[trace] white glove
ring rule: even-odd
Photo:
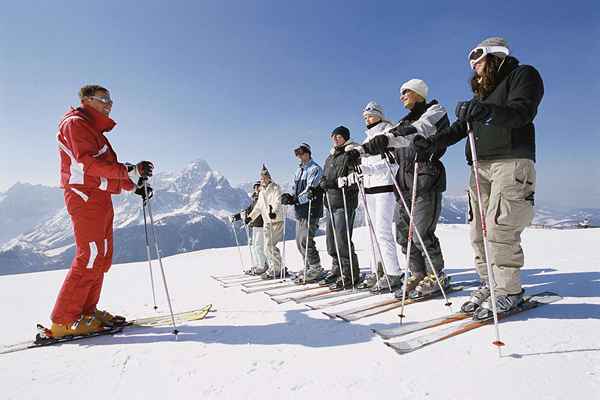
[[[348,185],[348,178],[346,177],[339,177],[337,181],[338,187],[339,188],[340,188],[344,187]]]

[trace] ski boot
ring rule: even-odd
[[[406,283],[406,295],[410,294],[419,284],[425,277],[425,274],[416,272],[411,274]],[[401,287],[394,292],[394,297],[397,299],[403,299],[404,288]]]
[[[319,266],[317,267],[309,267],[305,274],[302,272],[301,276],[297,276],[294,282],[297,284],[303,284],[316,283],[320,281],[323,277],[324,270]]]
[[[93,316],[82,316],[80,319],[71,323],[64,324],[52,323],[51,327],[47,335],[52,338],[56,339],[71,336],[82,336],[102,332],[110,329],[102,324],[102,322]]]
[[[377,263],[377,265],[378,265],[376,273],[370,273],[357,287],[359,290],[370,289],[377,285],[378,281],[379,280],[384,276],[384,272],[383,267],[381,262]]]
[[[449,279],[444,272],[439,272],[438,276],[440,284],[438,285],[438,281],[433,273],[427,275],[409,294],[409,298],[414,299],[419,298],[425,296],[429,296],[441,291],[440,285],[445,289],[449,286]]]
[[[404,274],[400,275],[385,275],[379,278],[378,286],[376,283],[369,289],[371,293],[377,293],[381,294],[383,293],[394,292],[402,287]]]
[[[521,304],[523,300],[524,290],[520,290],[522,291],[516,294],[500,295],[496,295],[496,308],[498,315],[503,313],[511,310],[517,307]],[[491,297],[488,297],[488,299],[482,303],[480,307],[475,311],[473,315],[473,319],[477,321],[493,318],[493,310],[491,302]]]
[[[335,282],[329,286],[329,289],[333,291],[340,291],[340,290],[356,288],[357,284],[359,284],[361,280],[360,272],[358,270],[354,276],[354,282],[352,282],[352,278],[350,274],[344,274],[344,278],[343,281],[340,275]]]
[[[335,283],[338,279],[340,277],[339,270],[334,270],[336,271],[331,271],[326,274],[324,278],[319,281],[319,286],[326,287],[324,286],[329,286]]]
[[[125,317],[118,315],[113,315],[107,311],[101,310],[96,309],[94,313],[94,317],[101,322],[104,326],[109,327],[113,327],[124,326],[127,322]]]
[[[482,282],[481,286],[477,290],[473,291],[468,301],[464,303],[461,307],[461,312],[465,313],[470,314],[474,313],[481,305],[485,301],[490,297],[490,290],[486,283]]]

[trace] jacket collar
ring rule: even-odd
[[[83,106],[76,109],[72,108],[68,114],[75,113],[82,115],[94,129],[98,132],[102,133],[111,131],[116,125],[116,122],[107,116],[101,113],[90,107]]]
[[[330,154],[333,155],[340,153],[342,153],[345,151],[345,147],[351,145],[355,145],[357,144],[353,142],[352,139],[349,139],[343,144],[339,146],[333,146],[331,150],[330,149]]]
[[[511,72],[519,66],[519,62],[517,58],[510,56],[504,57],[504,59],[496,75],[496,80],[497,84],[501,83]]]
[[[432,106],[439,103],[435,99],[428,103],[422,102],[416,103],[412,110],[406,116],[401,119],[401,121],[416,121]]]

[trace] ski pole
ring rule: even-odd
[[[388,285],[390,292],[392,292],[391,285],[385,264],[383,261],[383,257],[380,245],[378,240],[375,234],[375,230],[370,213],[368,209],[367,204],[366,194],[362,180],[362,177],[359,177],[358,186],[366,213],[365,213],[369,230],[372,235],[377,251],[378,251],[382,266]],[[379,285],[379,280],[377,277],[377,284]],[[377,271],[375,275],[377,276]]]
[[[412,246],[414,223],[414,210],[416,201],[416,197],[418,177],[418,167],[419,165],[415,155],[414,169],[413,180],[413,187],[411,197],[411,205],[409,217],[409,227],[407,239],[406,269],[405,276],[405,282],[407,282],[410,270],[410,255],[412,250],[411,246]],[[400,314],[399,313],[401,325],[405,316],[404,311],[405,304],[406,298],[407,286],[408,285],[404,284],[402,294],[402,302]]]
[[[377,257],[375,251],[374,237],[373,233],[369,227],[370,248],[371,252],[371,260],[372,264],[375,268],[375,272],[376,282],[377,286],[380,287],[379,281],[378,270],[379,270],[377,261]],[[366,216],[369,211],[368,210],[368,200],[367,202],[364,198],[363,203],[364,215]],[[362,197],[362,193],[361,191],[361,195]],[[362,176],[361,178],[358,179],[362,179]]]
[[[148,265],[151,282],[152,293],[153,301],[154,307],[153,305],[154,310],[157,310],[156,296],[153,275],[151,259],[151,254],[149,242],[147,225],[146,210],[146,200],[142,198],[142,207],[144,222],[145,238],[147,258],[148,260]]]
[[[342,186],[342,195],[343,199],[344,211],[346,225],[346,229],[348,245],[348,252],[350,264],[350,271],[352,283],[352,288],[354,291],[354,284],[355,282],[353,268],[352,245],[350,234],[350,229],[348,213],[347,205],[346,196],[345,186]]]
[[[414,228],[414,233],[416,233],[419,242],[425,255],[428,262],[433,272],[442,294],[445,301],[446,306],[450,307],[452,303],[448,299],[445,291],[443,286],[440,281],[437,272],[434,267],[433,263],[420,233],[418,229]],[[406,202],[398,184],[394,176],[393,171],[387,158],[384,157],[383,159],[387,167],[388,171],[393,183],[396,190],[400,198],[404,208],[408,214],[410,214],[410,210]]]
[[[236,244],[236,246],[240,260],[241,264],[242,272],[244,272],[244,263],[241,251],[237,234],[234,221],[232,219],[231,223],[232,229],[234,236]]]
[[[308,268],[308,246],[310,231],[310,220],[312,203],[312,199],[309,199],[308,206],[307,228],[307,232],[305,244],[304,264],[304,284],[306,284],[306,276]]]
[[[283,234],[282,255],[282,264],[280,274],[280,280],[283,280],[285,277],[285,273],[284,268],[286,268],[286,236],[285,238],[286,232],[286,216],[287,212],[286,205],[282,205],[283,221]]]
[[[249,251],[251,262],[251,270],[252,274],[254,274],[256,261],[254,255],[252,251],[251,242],[251,238],[248,225],[244,224],[246,234],[247,238],[247,246]]]
[[[499,326],[496,303],[495,286],[496,285],[490,260],[488,244],[487,229],[481,194],[479,171],[479,161],[477,157],[474,134],[469,123],[467,121],[467,127],[469,139],[469,143],[472,157],[473,172],[475,181],[482,233],[484,245],[484,252],[486,260],[486,265],[488,276],[494,323],[496,339],[493,343],[498,349],[499,356],[501,356],[501,347],[505,345],[500,338]]]
[[[329,212],[330,222],[332,229],[334,240],[338,262],[338,265],[340,270],[340,274],[342,281],[343,286],[345,287],[344,276],[343,271],[340,254],[337,236],[334,220],[333,215],[331,208],[331,205],[327,191],[325,191],[325,194],[328,206],[327,208]]]
[[[161,255],[160,254],[159,244],[158,233],[154,224],[153,216],[151,208],[151,199],[148,198],[148,193],[147,180],[144,180],[144,189],[146,196],[148,200],[147,207],[148,205],[148,214],[150,219],[155,247],[155,249],[159,263],[160,268],[167,300],[170,312],[171,319],[173,328],[173,333],[177,340],[179,331],[176,324],[172,307],[171,300],[168,288]]]

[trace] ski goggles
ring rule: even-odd
[[[94,99],[103,103],[104,104],[113,104],[113,102],[109,95],[105,95],[103,96],[88,96],[89,98]]]
[[[486,55],[491,54],[495,54],[500,53],[506,56],[510,55],[509,49],[503,46],[483,46],[481,47],[477,47],[472,50],[469,54],[469,62],[472,69],[475,69],[475,64],[482,60]]]

